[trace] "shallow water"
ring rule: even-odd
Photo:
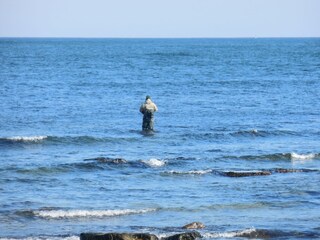
[[[202,221],[207,227],[200,231],[205,238],[242,238],[251,235],[262,238],[266,232],[272,237],[280,239],[320,238],[319,212],[320,196],[320,116],[320,38],[308,39],[0,39],[0,127],[0,238],[28,239],[78,239],[81,232],[108,232],[112,231],[149,232],[164,236],[182,231],[181,226],[193,221]],[[138,109],[146,95],[151,95],[159,110],[155,116],[155,135],[145,135],[140,132],[142,117]],[[267,171],[268,175],[251,175]],[[247,176],[231,177],[240,173]]]

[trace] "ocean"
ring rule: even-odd
[[[176,39],[92,39],[0,38],[0,239],[70,239],[78,239],[81,232],[147,232],[162,237],[185,231],[181,227],[190,222],[199,221],[207,226],[199,231],[204,239],[242,239],[246,238],[301,239],[320,239],[320,38]],[[155,133],[146,135],[141,132],[142,116],[138,109],[149,94],[160,110],[155,114]]]

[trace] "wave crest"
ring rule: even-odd
[[[293,152],[293,153],[290,154],[291,159],[294,160],[308,160],[316,158],[318,154],[298,154]]]
[[[160,167],[164,166],[167,162],[163,160],[159,160],[155,158],[152,158],[148,160],[141,160],[141,162],[149,166],[150,167]]]
[[[43,210],[33,211],[34,216],[51,219],[72,218],[96,217],[110,217],[126,215],[139,214],[147,213],[149,212],[156,211],[156,209],[142,209],[138,210],[130,209],[124,209],[122,210]]]
[[[5,140],[13,142],[40,142],[48,138],[48,136],[16,136],[12,137],[2,138],[0,139]]]

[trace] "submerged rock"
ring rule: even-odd
[[[291,232],[287,232],[279,230],[259,229],[255,229],[251,231],[244,231],[236,235],[238,237],[242,237],[250,239],[272,239],[277,238],[284,239],[288,239],[295,238],[293,239],[299,238],[304,239],[308,239],[318,237],[313,234],[314,233],[306,232],[297,232],[295,231]]]
[[[280,173],[291,173],[300,172],[304,172],[304,170],[300,169],[288,169],[279,168],[275,169],[275,172]]]
[[[200,233],[195,231],[191,232],[183,233],[173,235],[165,238],[162,238],[162,240],[194,240],[198,238],[201,238],[202,237]]]
[[[254,231],[244,232],[237,235],[237,237],[239,237],[250,238],[248,239],[252,238],[257,239],[255,238],[264,239],[274,237],[269,231],[265,230],[256,230]]]
[[[97,161],[101,163],[107,163],[122,164],[127,163],[127,160],[126,160],[122,158],[117,158],[101,157],[97,157],[99,158],[89,159],[87,160],[93,160]]]
[[[205,228],[205,225],[203,223],[199,222],[194,222],[190,223],[182,227],[182,228],[187,229],[200,229]]]
[[[258,176],[262,176],[271,175],[271,172],[269,171],[258,171],[252,172],[254,171],[246,172],[235,172],[231,171],[229,172],[225,172],[224,174],[229,177],[241,177]]]
[[[158,240],[158,238],[157,236],[153,234],[143,233],[81,233],[80,236],[80,240]]]

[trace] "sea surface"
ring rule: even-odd
[[[249,237],[283,239],[320,239],[320,38],[244,39],[63,39],[1,38],[0,43],[0,239],[70,239],[78,239],[81,232],[149,232],[161,237],[185,231],[181,227],[190,222],[199,221],[207,226],[200,231],[204,239],[243,239]],[[155,114],[155,131],[152,135],[141,132],[142,116],[138,109],[149,94],[160,110]]]

